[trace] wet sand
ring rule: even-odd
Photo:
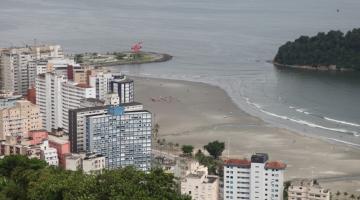
[[[135,100],[144,103],[145,108],[154,113],[155,122],[160,124],[159,137],[175,143],[193,145],[199,148],[214,140],[225,141],[227,148],[223,153],[223,157],[240,158],[247,157],[256,152],[265,152],[269,154],[271,160],[282,160],[288,165],[285,175],[286,180],[294,178],[308,178],[335,177],[330,180],[319,181],[323,186],[328,187],[334,192],[338,190],[356,194],[360,194],[360,150],[352,148],[342,144],[335,144],[321,139],[313,138],[281,128],[273,127],[259,119],[244,112],[236,106],[226,92],[218,87],[200,83],[161,79],[135,77]]]

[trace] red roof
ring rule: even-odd
[[[281,170],[286,168],[286,164],[280,161],[270,161],[265,164],[265,169],[276,169]]]
[[[228,159],[230,160],[225,160],[224,164],[226,165],[235,166],[250,168],[251,165],[251,161],[246,159]]]

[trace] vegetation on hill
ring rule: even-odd
[[[274,59],[274,63],[282,65],[307,66],[315,68],[320,67],[336,66],[336,69],[349,69],[360,70],[360,29],[354,29],[345,34],[340,31],[330,31],[327,33],[319,32],[315,37],[302,36],[293,42],[288,42],[280,47],[277,54]]]
[[[81,200],[129,200],[133,199],[154,200],[165,200],[169,199],[174,200],[190,200],[190,197],[179,194],[177,186],[171,174],[165,174],[161,169],[155,169],[147,173],[142,172],[130,167],[114,170],[106,171],[99,175],[88,175],[84,174],[80,171],[68,171],[53,167],[48,166],[45,162],[37,159],[29,159],[24,156],[8,156],[0,161],[0,199],[9,200]]]

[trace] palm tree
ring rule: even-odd
[[[153,131],[152,129],[153,135],[153,137],[156,138],[158,137],[158,135],[160,127],[158,123],[157,122],[154,126]]]
[[[340,191],[337,191],[336,194],[336,196],[340,196],[341,192],[340,194]]]

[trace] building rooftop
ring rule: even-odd
[[[251,156],[251,162],[254,163],[264,163],[269,160],[269,158],[268,154],[264,153],[257,153]]]
[[[218,179],[218,177],[216,176],[207,176],[207,182],[209,183],[213,183],[217,181]]]
[[[68,136],[56,137],[58,136],[48,135],[48,137],[49,141],[53,141],[60,144],[64,144],[69,143],[69,138]]]
[[[124,75],[114,75],[114,79],[113,82],[122,83],[133,82],[133,80]]]
[[[265,164],[265,169],[275,169],[282,170],[286,168],[286,164],[280,161],[270,161]]]
[[[251,161],[247,159],[228,159],[230,160],[226,160],[224,163],[225,165],[230,166],[236,166],[246,168],[250,168],[251,164]]]

